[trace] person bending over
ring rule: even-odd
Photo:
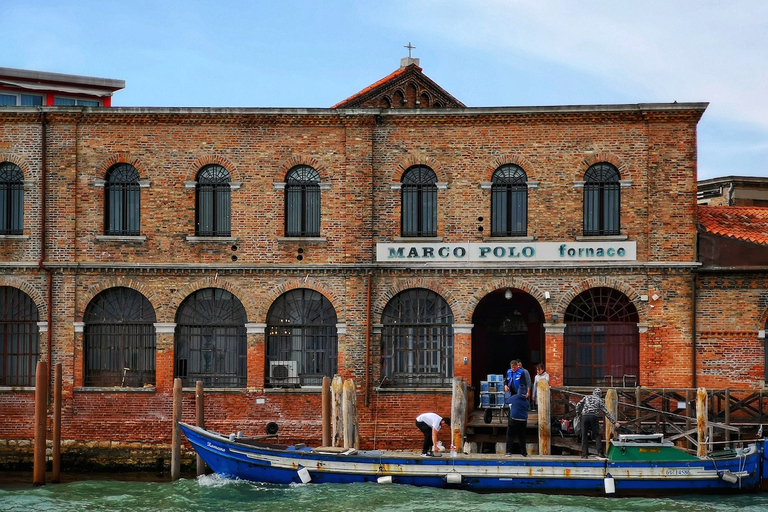
[[[438,432],[444,424],[450,426],[450,419],[442,417],[436,413],[428,412],[419,415],[416,419],[416,427],[422,432],[424,436],[422,451],[422,457],[430,457],[434,455],[432,446],[437,446],[438,442]]]

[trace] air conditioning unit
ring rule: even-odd
[[[284,381],[293,382],[297,382],[298,374],[298,366],[296,361],[270,361],[270,372],[269,370],[270,381],[273,383]]]

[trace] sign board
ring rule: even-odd
[[[504,263],[531,262],[573,262],[596,261],[600,262],[619,261],[636,261],[636,241],[607,242],[573,242],[465,243],[377,243],[377,262],[401,263],[406,262],[430,263],[471,262]]]

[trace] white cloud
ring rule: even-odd
[[[768,129],[768,2],[748,1],[724,2],[679,0],[634,2],[598,0],[521,1],[501,0],[477,0],[452,3],[447,10],[445,2],[414,3],[412,9],[418,11],[413,25],[481,51],[495,54],[500,61],[511,61],[522,55],[551,62],[600,77],[615,88],[638,91],[654,97],[638,101],[710,101],[709,115],[755,124]]]

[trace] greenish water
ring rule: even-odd
[[[125,512],[154,511],[281,512],[286,511],[309,512],[374,511],[389,512],[446,510],[490,512],[517,510],[528,512],[715,512],[747,511],[762,512],[768,510],[768,493],[731,496],[699,496],[691,495],[672,498],[605,498],[518,493],[500,494],[477,494],[472,492],[373,484],[273,486],[223,479],[214,475],[170,481],[144,481],[147,477],[109,476],[90,475],[89,478],[36,487],[31,485],[31,475],[19,476],[0,473],[0,510],[5,512],[70,511],[96,511]]]

